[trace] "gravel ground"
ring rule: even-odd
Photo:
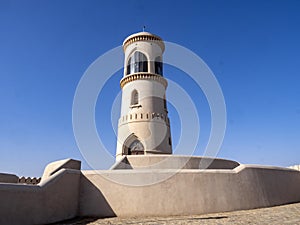
[[[66,221],[62,223],[57,223],[57,225],[82,225],[86,224],[95,225],[115,225],[126,224],[131,225],[135,224],[142,225],[195,225],[202,224],[213,225],[218,224],[233,225],[248,224],[271,225],[269,224],[276,225],[290,224],[295,225],[300,224],[300,203],[292,204],[274,207],[250,210],[246,210],[222,213],[218,213],[201,215],[185,216],[163,217],[135,218],[118,218],[118,217],[102,219],[89,218]]]

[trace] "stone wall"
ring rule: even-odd
[[[83,176],[81,180],[80,207],[80,216],[110,217],[108,216],[133,217],[156,216],[186,215],[230,211],[266,207],[285,204],[295,202],[300,202],[300,172],[294,170],[276,167],[271,167],[244,165],[240,165],[234,169],[211,169],[207,170],[191,169],[184,169],[180,170],[172,169],[151,169],[137,170],[133,169],[104,171],[82,171]],[[150,185],[141,186],[142,183],[148,184]],[[149,184],[149,180],[154,184]]]
[[[175,169],[233,169],[240,165],[239,163],[235,161],[217,158],[213,158],[196,156],[190,157],[192,156],[168,155],[145,155],[141,156],[137,155],[128,155],[124,156],[109,169],[117,170],[115,169]]]
[[[294,169],[300,171],[300,165],[296,165],[288,167],[289,168]]]
[[[81,175],[80,170],[62,168],[58,171],[53,167],[54,171],[48,171],[52,175],[42,180],[40,184],[36,185],[32,185],[0,183],[0,224],[19,225],[47,224],[73,218],[77,216],[79,205],[78,206],[79,186],[80,177]],[[80,162],[73,160],[73,164],[78,163],[80,168]],[[56,171],[55,174],[51,172]]]
[[[0,173],[0,183],[18,183],[18,177],[15,175],[14,174]]]
[[[110,170],[100,171],[80,171],[80,161],[68,159],[55,162],[48,165],[45,170],[44,175],[40,183],[36,185],[25,185],[17,183],[18,179],[12,179],[13,183],[0,183],[0,224],[48,224],[80,216],[97,217],[110,217],[114,216],[125,217],[192,215],[249,209],[279,205],[295,202],[300,202],[300,172],[293,169],[274,167],[247,165],[241,165],[233,161],[220,159],[214,160],[207,169],[201,169],[200,157],[167,156],[132,156],[123,158],[128,166],[125,170],[121,168],[119,162]],[[175,167],[183,162],[187,163],[181,168]],[[169,161],[162,161],[166,157]],[[140,165],[147,165],[141,169]]]

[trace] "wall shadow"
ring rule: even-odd
[[[87,177],[82,174],[81,177],[80,186],[79,207],[79,214],[77,214],[81,217],[100,218],[116,217],[115,213],[108,202],[103,194]]]

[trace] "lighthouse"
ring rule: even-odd
[[[118,135],[116,157],[117,160],[126,155],[138,155],[161,154],[172,154],[172,143],[170,129],[170,121],[168,117],[168,113],[166,101],[166,95],[167,81],[163,76],[163,54],[165,47],[163,40],[156,35],[146,32],[139,32],[126,38],[123,43],[123,48],[125,56],[124,65],[124,75],[120,82],[122,93],[122,97],[120,117],[118,123]]]

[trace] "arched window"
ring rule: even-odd
[[[139,101],[139,98],[137,90],[133,90],[131,96],[131,105],[137,105]]]
[[[139,72],[148,72],[148,61],[146,56],[142,53],[138,51],[136,51],[129,59],[127,65],[126,75]]]
[[[159,56],[155,58],[154,67],[155,65],[155,73],[161,75],[163,75],[163,65],[162,60],[160,56]]]

